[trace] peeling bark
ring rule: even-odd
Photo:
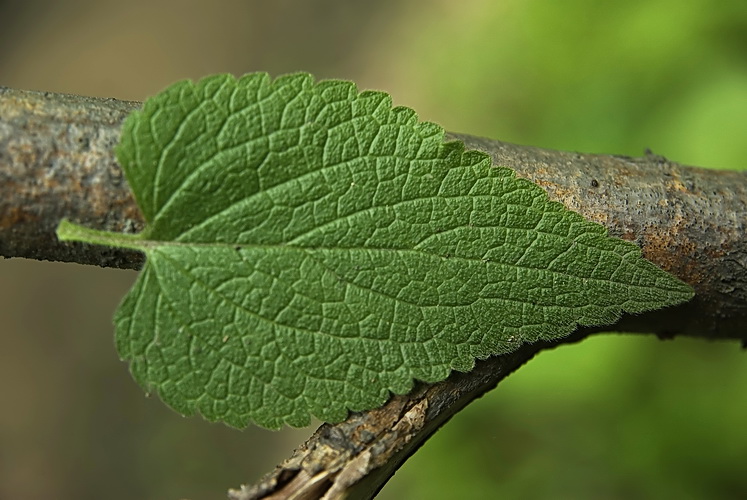
[[[507,166],[546,189],[550,198],[606,226],[611,234],[639,244],[645,257],[692,285],[698,294],[689,304],[636,316],[627,316],[606,331],[653,333],[665,338],[682,335],[711,339],[747,339],[743,325],[747,318],[747,241],[744,237],[747,218],[747,172],[719,171],[683,166],[651,154],[640,158],[560,152],[449,133],[449,138],[463,140],[469,148],[487,151],[497,165]],[[144,223],[113,153],[123,119],[140,103],[0,88],[0,255],[134,269],[142,267],[143,256],[138,252],[56,241],[56,225],[63,218],[100,230],[138,232]],[[343,423],[322,426],[295,454],[256,485],[229,492],[232,499],[281,498],[369,498],[379,490],[400,464],[461,408],[493,387],[538,352],[565,343],[578,341],[601,329],[581,329],[562,342],[529,344],[512,353],[479,361],[470,373],[455,373],[438,384],[420,384],[408,395],[394,396],[383,408],[353,414]]]

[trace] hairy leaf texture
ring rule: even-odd
[[[415,379],[432,382],[443,379],[453,370],[470,370],[476,358],[509,352],[524,343],[565,337],[577,327],[614,323],[624,311],[636,313],[682,302],[693,296],[690,287],[643,259],[635,244],[609,237],[603,227],[549,200],[542,189],[458,142],[445,143],[442,127],[419,121],[412,109],[393,107],[389,96],[381,92],[359,92],[350,81],[315,81],[306,73],[275,78],[259,73],[242,76],[216,75],[197,82],[181,81],[154,97],[125,121],[117,155],[148,226],[136,237],[93,231],[62,222],[59,237],[142,250],[147,255],[144,269],[116,313],[116,345],[122,358],[129,361],[135,379],[178,411],[242,427],[251,422],[271,428],[308,425],[311,416],[338,422],[351,410],[366,410],[383,404],[390,394],[408,392]]]

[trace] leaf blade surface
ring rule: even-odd
[[[413,110],[392,107],[390,97],[380,92],[359,92],[351,82],[315,81],[305,73],[271,79],[263,73],[238,78],[222,75],[176,84],[152,99],[126,120],[117,154],[148,225],[141,235],[124,243],[146,252],[146,266],[115,316],[117,346],[139,383],[184,414],[199,413],[241,428],[251,421],[270,428],[307,425],[312,415],[328,421],[342,420],[349,411],[381,406],[391,392],[405,393],[416,379],[437,382],[454,370],[470,370],[475,359],[512,351],[523,343],[567,337],[577,326],[612,324],[624,311],[638,313],[688,300],[692,289],[643,259],[636,245],[607,236],[606,229],[549,200],[540,187],[491,162],[486,154],[465,150],[461,142],[444,143],[440,126],[419,122]],[[122,246],[121,235],[77,236],[81,240]]]

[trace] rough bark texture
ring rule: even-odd
[[[143,220],[114,155],[114,147],[118,143],[122,120],[141,103],[56,94],[22,91],[0,87],[0,255],[7,257],[22,257],[43,260],[65,261],[119,268],[140,268],[144,258],[135,252],[124,252],[88,245],[59,243],[54,235],[56,227],[62,217],[93,227],[112,231],[137,232],[143,227]]]
[[[653,333],[665,337],[684,335],[711,339],[730,338],[747,341],[747,334],[741,326],[747,319],[747,239],[743,238],[747,216],[747,173],[711,170],[682,166],[651,154],[641,158],[559,152],[511,144],[452,133],[449,138],[463,140],[468,147],[489,152],[496,164],[508,166],[543,187],[551,198],[606,226],[611,234],[638,243],[645,257],[692,285],[698,295],[686,305],[624,319],[606,331]],[[63,217],[93,228],[137,233],[144,223],[113,153],[122,121],[139,103],[0,88],[0,255],[138,269],[144,258],[137,252],[58,242],[53,231]],[[343,423],[323,426],[285,462],[255,485],[229,492],[232,499],[279,498],[371,498],[403,461],[449,418],[540,351],[559,344],[542,343],[525,346],[513,353],[478,362],[474,371],[454,374],[442,383],[418,385],[410,394],[394,397],[382,408],[352,415]],[[577,341],[598,330],[588,329],[576,332],[563,343]]]

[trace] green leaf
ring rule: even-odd
[[[614,323],[624,311],[637,313],[689,300],[692,289],[642,258],[636,245],[607,236],[605,229],[549,200],[542,189],[457,142],[445,143],[441,127],[420,122],[410,108],[392,107],[390,96],[380,92],[359,92],[350,81],[315,81],[306,73],[271,79],[265,74],[249,74],[237,80],[227,74],[177,83],[151,99],[125,121],[117,155],[148,225],[140,235],[130,236],[94,231],[63,222],[58,230],[59,238],[143,250],[147,258],[141,274],[115,315],[117,347],[122,358],[130,361],[134,378],[176,410],[241,427],[251,422],[271,428],[308,425],[311,414],[327,421],[341,421],[349,411],[369,409],[383,404],[390,394],[408,392],[415,378],[431,382],[443,379],[453,370],[471,370],[475,359],[512,351],[524,343],[565,337],[578,326]]]

